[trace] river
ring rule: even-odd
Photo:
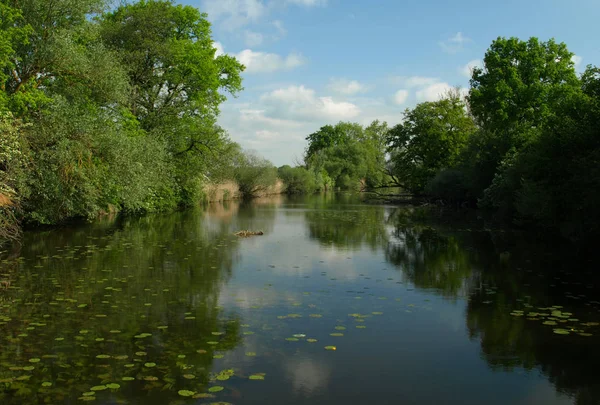
[[[600,298],[597,271],[592,262],[561,245],[543,243],[517,232],[487,227],[479,221],[444,216],[418,208],[368,205],[352,194],[261,199],[247,203],[231,202],[181,212],[132,218],[105,218],[92,223],[26,233],[22,244],[2,252],[0,298],[0,404],[74,404],[84,402],[103,404],[328,404],[520,404],[525,405],[600,404]],[[264,235],[243,239],[233,233],[244,229],[264,231]]]

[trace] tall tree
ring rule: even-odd
[[[225,97],[220,91],[225,91],[235,95],[242,89],[240,73],[245,69],[235,58],[227,55],[216,56],[207,15],[190,6],[176,5],[170,0],[143,0],[137,3],[122,5],[112,12],[103,15],[101,23],[103,39],[108,46],[118,52],[129,76],[132,87],[130,109],[147,131],[171,129],[180,122],[187,126],[188,119],[199,120],[205,124],[201,131],[211,127]]]
[[[499,145],[500,153],[504,153],[513,146],[518,146],[531,137],[533,131],[545,123],[569,93],[578,90],[579,83],[574,67],[573,56],[564,43],[557,43],[552,39],[546,42],[540,42],[535,36],[526,41],[515,38],[499,38],[494,41],[486,53],[483,67],[474,67],[470,84],[469,105],[479,124],[486,130],[495,134],[500,140]]]

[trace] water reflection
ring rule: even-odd
[[[422,404],[520,403],[525,405],[570,403],[589,405],[600,403],[599,351],[600,321],[597,281],[590,264],[563,246],[539,243],[523,234],[485,228],[482,224],[448,217],[432,210],[364,205],[351,195],[265,199],[242,203],[231,202],[173,214],[124,219],[108,217],[94,224],[27,234],[23,244],[2,255],[0,279],[8,281],[0,292],[0,402],[4,404],[73,403],[95,396],[98,403],[128,403],[161,404],[187,400],[179,392],[198,397],[192,401],[244,404],[263,403],[265,396],[285,404],[338,404],[367,402]],[[265,236],[241,240],[232,234],[239,229],[264,230]],[[337,351],[325,351],[326,345],[336,345]],[[210,392],[209,387],[224,387],[223,391]],[[549,381],[560,395],[552,394]]]
[[[335,212],[306,212],[306,218],[310,236],[324,245],[328,243],[340,249],[357,249],[365,243],[371,248],[383,248],[386,260],[400,271],[404,282],[453,300],[467,297],[466,322],[470,338],[480,343],[482,356],[491,368],[510,372],[518,370],[540,370],[555,386],[557,392],[573,397],[576,404],[600,404],[600,373],[597,369],[600,353],[597,349],[600,329],[585,323],[595,324],[600,317],[600,304],[597,297],[597,278],[589,270],[589,263],[558,245],[537,242],[535,237],[514,232],[486,229],[480,224],[466,223],[425,213],[417,208],[387,208]],[[591,334],[562,336],[554,334],[552,329],[539,320],[520,319],[510,314],[514,309],[551,306],[567,307],[575,321],[565,323],[571,331],[583,331]],[[579,272],[571,273],[571,268],[578,268]]]
[[[19,251],[11,254],[25,259],[2,262],[2,274],[14,278],[11,288],[2,293],[2,333],[0,337],[0,382],[5,386],[0,392],[1,403],[63,403],[79,397],[84,398],[93,386],[105,391],[107,384],[127,385],[129,389],[117,391],[116,397],[124,400],[134,392],[152,392],[152,402],[168,401],[173,395],[168,390],[173,387],[198,392],[208,385],[214,356],[233,349],[241,342],[240,320],[235,314],[229,314],[219,307],[218,298],[221,287],[229,279],[236,260],[237,239],[233,238],[228,227],[205,226],[206,219],[200,210],[169,215],[129,219],[60,231],[28,233]]]

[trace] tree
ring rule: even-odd
[[[526,41],[515,38],[507,39],[499,37],[492,44],[484,56],[484,68],[474,67],[470,83],[469,106],[479,125],[497,137],[498,159],[497,163],[512,146],[519,147],[534,136],[537,129],[547,121],[564,101],[565,97],[570,93],[578,90],[578,79],[574,70],[573,53],[569,52],[564,43],[557,43],[552,39],[546,42],[540,42],[535,36]]]
[[[175,5],[169,0],[143,0],[137,3],[121,5],[116,10],[101,16],[101,34],[106,44],[117,52],[128,74],[132,87],[130,109],[147,131],[158,130],[177,133],[177,124],[182,121],[184,126],[191,119],[204,121],[210,127],[219,111],[219,105],[226,99],[221,90],[234,95],[242,90],[240,73],[245,69],[235,58],[227,55],[216,56],[207,15],[190,6]]]
[[[307,165],[317,176],[321,175],[326,184],[329,177],[336,187],[349,190],[363,188],[365,184],[369,187],[376,187],[384,183],[385,149],[385,136],[387,132],[387,124],[375,121],[366,129],[359,123],[341,122],[333,126],[328,125],[323,127],[318,131],[308,136],[309,145],[307,149],[305,161]],[[324,182],[317,179],[317,183]]]
[[[240,191],[245,198],[254,197],[267,191],[272,186],[276,184],[277,180],[277,170],[271,162],[259,156],[255,153],[251,151],[246,151],[240,153],[235,160],[234,167],[234,178],[238,184]]]
[[[331,125],[327,125],[322,127],[317,131],[309,135],[306,139],[308,143],[305,160],[307,161],[316,153],[326,148],[340,144],[344,141],[344,135],[340,128]]]
[[[395,181],[398,185],[414,193],[422,193],[426,185],[436,174],[440,169],[452,167],[457,164],[461,153],[470,137],[475,133],[476,127],[471,117],[467,114],[465,102],[457,91],[450,93],[440,101],[420,103],[413,109],[407,109],[404,114],[404,122],[396,126],[389,131],[388,139],[389,151],[391,156],[389,170]]]
[[[286,194],[310,194],[315,192],[317,188],[316,180],[313,172],[310,171],[303,167],[295,167],[293,168],[288,165],[284,165],[278,169],[278,176],[284,184]]]
[[[221,155],[228,151],[231,143],[225,131],[216,124],[220,104],[226,99],[223,91],[235,95],[242,90],[240,73],[245,69],[235,58],[227,55],[216,56],[207,15],[190,6],[175,5],[171,0],[143,0],[137,3],[122,5],[112,12],[104,14],[100,19],[101,35],[106,44],[117,53],[127,73],[131,87],[131,92],[128,107],[131,113],[149,135],[163,140],[172,156],[173,176],[178,188],[174,191],[180,204],[191,205],[198,201],[202,192],[203,173],[215,170]]]
[[[88,96],[99,101],[124,101],[125,97],[126,80],[115,59],[99,40],[96,27],[88,17],[92,14],[101,12],[106,4],[106,0],[54,0],[50,2],[45,0],[3,0],[0,6],[2,37],[0,41],[0,49],[7,52],[0,60],[0,67],[3,71],[0,77],[3,81],[2,88],[12,111],[22,117],[29,111],[37,111],[47,103],[52,93],[58,92],[64,95],[75,96]]]

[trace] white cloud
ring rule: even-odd
[[[249,24],[258,22],[271,11],[269,10],[280,5],[295,5],[308,7],[323,6],[327,5],[327,0],[202,0],[202,9],[207,12],[211,20],[219,22],[223,28],[233,31]]]
[[[231,30],[241,27],[250,23],[258,21],[267,12],[267,6],[260,0],[203,0],[203,10],[207,12],[210,18],[216,20],[221,21],[224,28]]]
[[[364,93],[369,89],[364,85],[355,80],[339,79],[334,78],[329,81],[328,89],[336,93],[346,95],[353,95],[359,93]]]
[[[287,3],[292,4],[306,6],[310,7],[315,6],[323,6],[327,4],[327,0],[287,0]]]
[[[438,83],[432,84],[416,92],[416,97],[419,102],[431,101],[435,101],[439,100],[449,91],[454,88],[445,82],[440,82]]]
[[[412,88],[425,86],[433,84],[439,82],[439,78],[432,77],[416,76],[399,76],[391,78],[391,81],[395,84],[397,84],[407,88]]]
[[[260,52],[257,52],[247,49],[234,56],[246,67],[246,73],[270,73],[283,70],[290,70],[302,65],[306,62],[302,54],[292,53],[285,58],[277,54]]]
[[[574,64],[575,68],[578,68],[581,64],[583,60],[583,58],[582,57],[577,55],[573,55],[572,59],[571,59]]]
[[[223,45],[219,42],[215,42],[217,41],[213,42],[213,48],[216,48],[215,57],[225,54]]]
[[[396,92],[394,96],[394,102],[398,105],[403,105],[407,100],[409,95],[409,91],[407,90],[400,90]]]
[[[460,68],[460,73],[464,76],[471,79],[473,68],[477,67],[481,67],[483,66],[483,62],[481,60],[477,59],[475,60],[469,61],[467,64]]]
[[[465,44],[472,41],[470,38],[464,36],[461,31],[456,33],[456,34],[449,38],[443,41],[439,42],[439,44],[443,51],[449,53],[453,54],[458,52],[462,50]]]
[[[290,86],[263,95],[260,99],[262,103],[268,107],[266,113],[267,116],[299,120],[327,120],[331,121],[351,119],[359,115],[361,111],[357,106],[351,103],[342,101],[336,101],[331,97],[317,97],[314,90],[301,86]]]
[[[262,44],[264,40],[264,36],[260,33],[248,30],[246,30],[244,36],[245,34],[245,41],[247,46],[253,47],[258,46]]]

